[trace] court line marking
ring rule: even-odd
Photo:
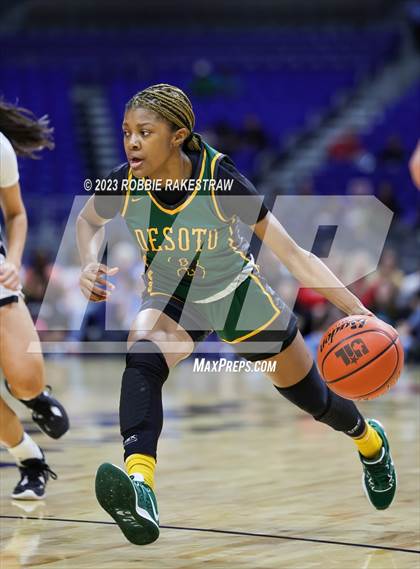
[[[259,533],[248,532],[228,530],[221,530],[209,528],[193,528],[178,526],[171,526],[161,525],[160,529],[166,529],[215,533],[227,535],[236,535],[250,537],[259,537],[295,541],[347,546],[383,550],[410,553],[420,554],[420,550],[387,546],[383,546],[368,544],[364,544],[348,542],[310,538]],[[0,515],[0,519],[25,519],[43,521],[52,521],[74,523],[81,523],[105,525],[118,525],[114,522],[93,520],[68,519],[49,517],[42,518],[31,516],[16,516]]]

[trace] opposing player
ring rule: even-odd
[[[409,164],[410,171],[413,182],[420,191],[420,139],[411,157]]]
[[[386,434],[378,421],[364,419],[353,402],[342,398],[330,391],[322,379],[297,327],[296,317],[263,278],[238,231],[238,218],[252,227],[257,236],[267,244],[279,259],[304,286],[317,288],[328,299],[348,315],[371,314],[319,259],[298,246],[268,209],[260,204],[256,190],[236,169],[230,159],[212,148],[193,131],[195,118],[190,101],[183,91],[173,86],[160,83],[138,93],[127,103],[122,127],[127,162],[113,171],[109,179],[123,187],[123,181],[141,180],[123,198],[95,196],[90,198],[78,218],[77,229],[82,266],[80,285],[85,296],[96,302],[109,300],[114,285],[108,281],[119,269],[99,264],[98,257],[104,234],[104,226],[119,210],[140,247],[145,263],[146,291],[128,337],[128,349],[120,396],[120,428],[123,439],[126,472],[108,462],[99,467],[96,479],[97,498],[104,509],[114,518],[129,541],[138,545],[152,542],[159,537],[159,520],[154,487],[157,442],[162,428],[162,389],[171,369],[193,352],[195,344],[214,330],[241,355],[251,361],[266,359],[276,362],[276,371],[268,375],[279,393],[313,417],[354,439],[364,471],[364,485],[368,498],[376,509],[386,509],[393,500],[397,481]],[[231,180],[230,197],[225,199],[214,190],[206,191],[205,180]],[[155,188],[146,192],[146,179],[155,182]],[[181,186],[183,181],[192,182],[186,187]]]
[[[0,101],[0,204],[2,209],[8,246],[7,250],[0,231],[0,365],[6,378],[6,385],[10,393],[32,411],[32,419],[46,435],[56,439],[62,436],[69,428],[68,417],[63,407],[51,394],[45,383],[45,373],[39,338],[24,300],[19,273],[27,230],[27,217],[21,194],[16,154],[33,158],[40,149],[53,147],[52,132],[45,118],[38,120],[28,110]],[[38,500],[45,497],[45,486],[49,477],[57,477],[46,462],[44,453],[30,436],[25,432],[17,416],[4,400],[0,397],[0,440],[15,460],[22,478],[11,494],[14,499],[29,500]],[[31,343],[35,350],[27,351]]]

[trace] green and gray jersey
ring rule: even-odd
[[[246,254],[249,244],[235,240],[237,218],[226,219],[222,213],[217,201],[217,184],[210,184],[211,179],[217,181],[217,166],[223,155],[203,142],[199,165],[199,174],[194,184],[194,189],[185,195],[185,199],[173,207],[163,204],[159,199],[159,192],[148,191],[139,186],[127,193],[122,212],[130,231],[141,249],[146,266],[147,290],[149,294],[156,293],[174,294],[178,298],[195,302],[211,302],[222,298],[234,290],[248,275],[254,267],[252,256]]]

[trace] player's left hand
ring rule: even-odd
[[[19,274],[19,270],[15,264],[11,262],[6,260],[5,263],[0,265],[0,284],[5,287],[13,291],[20,290],[21,286]]]

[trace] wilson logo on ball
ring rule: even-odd
[[[365,343],[360,339],[355,339],[351,342],[346,344],[334,353],[337,358],[341,358],[345,365],[355,364],[361,357],[369,352],[369,351]]]
[[[353,319],[348,318],[346,319],[342,319],[339,324],[333,328],[330,328],[328,332],[324,336],[322,341],[319,347],[321,353],[328,344],[332,344],[336,335],[347,328],[353,330],[363,328],[366,324],[367,320],[363,318]]]

